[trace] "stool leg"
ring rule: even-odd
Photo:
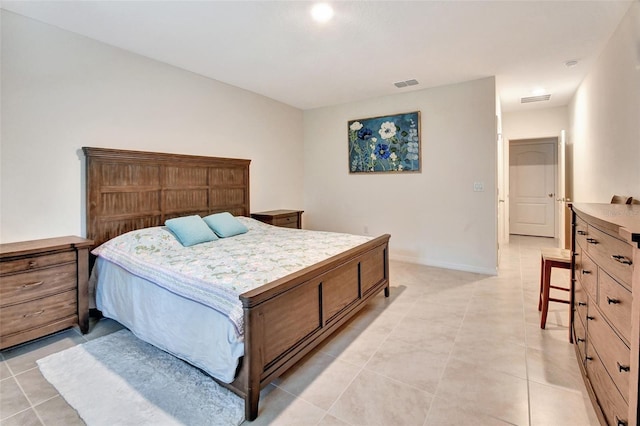
[[[544,278],[544,259],[545,258],[541,257],[541,261],[540,280],[539,301],[538,307],[538,311],[541,311],[542,305],[543,282]]]
[[[543,271],[543,287],[542,304],[541,325],[541,329],[545,329],[549,303],[550,282],[551,276],[551,266],[550,262],[544,262]]]

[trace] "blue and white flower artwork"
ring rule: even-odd
[[[420,158],[420,111],[348,121],[349,149],[349,167],[350,173],[403,172],[419,172],[421,163]]]

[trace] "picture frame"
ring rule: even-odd
[[[348,121],[348,165],[350,174],[371,173],[409,173],[421,171],[421,149],[420,130],[421,124],[420,111],[411,112],[358,119]]]

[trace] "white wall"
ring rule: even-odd
[[[84,236],[84,160],[79,150],[83,146],[105,147],[251,159],[251,206],[253,211],[268,209],[303,207],[303,120],[302,111],[259,95],[112,47],[72,33],[2,10],[2,114],[0,178],[1,197],[0,240],[7,242],[72,234]]]
[[[568,130],[569,126],[569,120],[568,109],[565,105],[560,107],[533,109],[519,111],[503,112],[503,137],[509,140],[554,137],[559,137],[562,130]]]
[[[528,139],[557,138],[561,141],[561,133],[564,129],[565,135],[569,128],[569,116],[568,107],[562,105],[561,107],[528,109],[520,111],[503,112],[503,137],[506,144],[516,140]],[[508,177],[509,161],[509,147],[505,146],[506,154],[503,159],[504,163],[500,163],[499,168],[505,171],[505,185],[504,189],[505,197],[505,228],[508,229],[509,211]],[[565,180],[565,198],[572,199],[572,182],[570,176],[572,168],[571,146],[565,145],[565,165],[569,178]],[[564,239],[564,219],[565,210],[556,212],[555,219],[556,226],[555,235]],[[563,170],[561,165],[559,170]],[[508,234],[506,229],[504,234]]]
[[[640,2],[634,2],[591,70],[580,86],[569,106],[571,124],[569,140],[573,147],[573,200],[579,202],[609,202],[613,194],[629,195],[640,198]]]
[[[570,128],[569,111],[567,106],[560,107],[533,109],[503,113],[503,136],[506,142],[523,139],[558,138],[559,142],[563,129],[565,132],[565,148],[566,154],[565,159],[565,163],[567,178],[565,182],[565,196],[570,199],[573,199],[572,192],[573,183],[571,178],[573,165],[572,156],[572,147],[568,133]],[[509,167],[508,156],[503,160],[507,162],[502,167]]]
[[[391,234],[390,256],[395,259],[455,269],[492,273],[496,272],[496,112],[495,81],[493,77],[469,82],[314,110],[304,111],[305,227],[362,234],[366,225],[370,235]],[[422,173],[416,174],[362,174],[352,175],[348,174],[347,121],[355,119],[421,110]],[[484,182],[484,192],[472,192],[475,181]]]

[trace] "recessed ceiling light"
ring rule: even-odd
[[[534,88],[531,93],[532,93],[533,96],[540,96],[546,93],[546,91],[544,88],[540,87],[536,88]]]
[[[311,15],[314,20],[320,23],[325,23],[329,21],[334,15],[334,11],[332,7],[327,3],[316,3],[311,10]]]

